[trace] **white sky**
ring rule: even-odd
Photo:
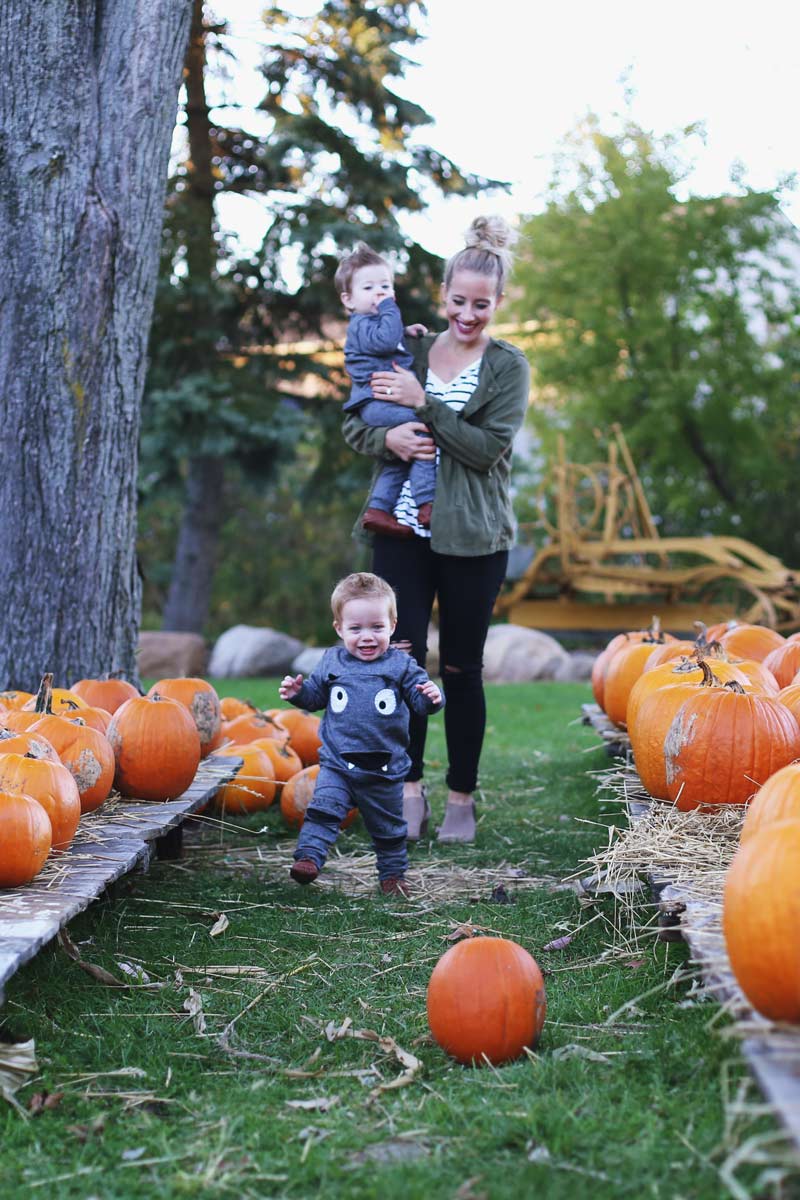
[[[631,115],[659,135],[699,120],[707,125],[706,145],[694,142],[694,170],[688,184],[693,192],[713,193],[727,190],[731,165],[740,161],[751,187],[773,187],[781,176],[800,169],[800,0],[603,0],[429,0],[425,39],[413,51],[419,66],[410,68],[399,90],[425,107],[435,121],[423,131],[424,140],[453,159],[462,169],[512,182],[512,193],[475,201],[448,200],[436,203],[426,215],[406,222],[408,231],[430,249],[446,256],[459,246],[461,232],[478,211],[499,211],[510,217],[537,210],[551,172],[552,156],[562,138],[589,109],[606,118],[623,106],[623,75],[636,94]],[[214,11],[230,20],[236,54],[258,56],[248,39],[263,39],[259,4],[249,0],[215,0]],[[224,224],[238,228],[248,242],[258,226],[253,204],[238,197],[223,210]],[[243,71],[234,81],[239,102],[259,97]],[[800,226],[800,193],[786,193],[783,209]],[[315,0],[295,0],[285,6],[313,12]]]

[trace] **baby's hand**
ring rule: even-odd
[[[298,674],[295,676],[286,675],[281,682],[279,686],[279,696],[285,700],[289,700],[296,696],[300,690],[303,682],[303,674]]]
[[[425,683],[417,684],[417,689],[421,691],[429,700],[435,704],[439,704],[442,698],[440,688],[431,680],[427,680]]]
[[[422,337],[428,333],[428,328],[424,325],[420,323],[415,323],[405,327],[404,331],[407,336],[414,337]]]

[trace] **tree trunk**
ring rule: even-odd
[[[208,614],[222,515],[222,491],[224,483],[224,459],[213,456],[194,456],[189,461],[184,510],[179,532],[173,571],[163,618],[163,629],[175,631],[201,632]]]
[[[0,479],[0,593],[4,605],[0,633],[0,684],[33,690],[43,670],[52,670],[59,685],[117,667],[135,678],[140,592],[135,553],[137,442],[148,330],[152,311],[169,150],[191,13],[191,0],[36,0],[4,0],[0,32],[0,108],[4,114],[0,196],[0,259],[4,279],[0,299],[0,400],[5,451]]]
[[[214,226],[214,183],[212,153],[212,130],[205,90],[206,35],[203,0],[193,0],[192,20],[185,65],[187,128],[189,156],[186,173],[188,213],[186,266],[196,310],[193,314],[194,328],[199,331],[209,319],[207,298],[210,293],[217,254]],[[162,629],[201,633],[209,611],[221,521],[221,497],[224,484],[225,460],[207,455],[196,455],[189,458],[183,510],[166,606],[162,620]],[[199,337],[199,345],[207,349],[213,342],[207,337]]]

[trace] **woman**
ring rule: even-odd
[[[374,535],[373,571],[394,586],[398,601],[397,636],[424,668],[428,625],[434,601],[438,597],[441,673],[446,701],[444,715],[448,757],[448,798],[439,841],[471,842],[476,834],[474,797],[486,718],[482,676],[483,649],[494,603],[504,577],[515,530],[509,491],[512,440],[523,421],[529,395],[529,367],[517,348],[491,337],[489,327],[503,294],[511,259],[512,229],[500,218],[476,218],[467,234],[465,247],[448,261],[442,291],[447,327],[442,333],[408,341],[415,360],[415,372],[398,367],[372,375],[373,395],[408,407],[409,422],[392,428],[368,427],[353,413],[344,420],[343,434],[353,449],[380,459],[433,461],[439,455],[435,497],[428,527],[422,526],[407,483],[395,509],[395,515],[415,536]],[[427,719],[411,716],[409,755],[413,763],[404,786],[404,811],[410,841],[425,835],[430,812],[422,779]]]

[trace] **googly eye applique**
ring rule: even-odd
[[[343,712],[347,705],[348,701],[348,695],[346,690],[342,687],[337,685],[331,689],[329,702],[331,710],[337,714]]]
[[[387,716],[393,714],[397,706],[397,702],[395,694],[393,690],[389,688],[379,690],[374,699],[374,704],[377,711],[380,715]]]

